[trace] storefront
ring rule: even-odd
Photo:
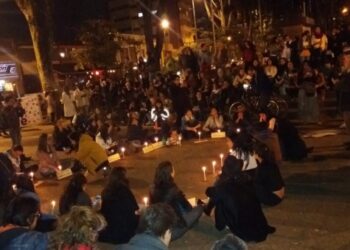
[[[21,72],[19,67],[18,66],[15,62],[5,61],[7,62],[0,62],[0,93],[3,95],[7,93],[12,93],[19,97],[23,95],[22,77],[20,72]]]

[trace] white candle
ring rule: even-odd
[[[178,137],[179,145],[183,144],[182,143],[182,136],[180,134]]]
[[[237,133],[240,133],[241,131],[240,127],[239,129],[238,127],[236,130]]]
[[[219,133],[222,131],[219,129],[216,131]]]
[[[216,161],[212,161],[213,174],[215,177],[216,173]]]
[[[12,186],[13,191],[16,192],[17,190],[17,186],[18,185],[14,184]]]
[[[145,141],[144,146],[147,147],[148,145],[147,141],[146,143]]]
[[[156,143],[160,140],[158,139],[160,138],[156,137],[154,139]]]
[[[203,176],[203,178],[206,183],[207,180],[206,173],[206,169],[207,169],[204,165],[202,168]]]
[[[62,171],[62,166],[60,164],[58,167],[59,172],[60,171]]]
[[[223,165],[223,160],[224,154],[221,153],[220,156],[221,168]]]
[[[57,201],[53,200],[51,202],[51,209],[53,215],[55,212],[55,208],[56,202]]]
[[[125,149],[126,151],[125,147],[122,147],[121,149],[122,157],[125,157]]]
[[[201,140],[201,131],[197,132],[198,134],[199,140]]]
[[[143,204],[144,202],[145,207],[148,207],[149,199],[148,197],[144,197],[143,200]]]
[[[34,172],[30,172],[29,175],[32,181],[34,181]]]

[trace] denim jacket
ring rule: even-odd
[[[0,249],[7,250],[46,250],[47,248],[48,243],[48,239],[47,235],[39,232],[32,231],[28,231],[28,232],[23,233],[17,237],[16,237],[12,240],[10,242],[7,246],[0,246]]]

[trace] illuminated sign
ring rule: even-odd
[[[17,68],[16,64],[14,63],[0,63],[0,77],[18,77]]]

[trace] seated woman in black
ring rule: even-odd
[[[126,177],[126,169],[122,167],[117,167],[112,170],[107,184],[102,192],[102,206],[100,212],[105,218],[108,225],[104,230],[100,232],[99,241],[114,244],[123,244],[128,242],[135,234],[138,223],[138,217],[136,214],[139,208],[135,198],[129,187],[129,182]]]
[[[201,126],[201,125],[196,119],[193,114],[191,110],[187,110],[184,116],[182,117],[181,122],[181,129],[184,138],[189,139],[197,138],[198,136],[197,132],[198,133]]]
[[[136,112],[131,112],[130,115],[130,120],[129,124],[127,128],[127,139],[132,142],[135,141],[141,142],[145,140],[146,135],[146,131],[144,131],[141,124],[140,123],[139,118],[139,114]]]
[[[171,206],[175,211],[178,217],[176,225],[172,229],[172,240],[176,240],[186,233],[199,219],[203,212],[203,207],[201,206],[192,207],[181,190],[177,186],[174,181],[175,172],[172,165],[169,161],[165,161],[160,163],[156,170],[154,181],[153,185],[150,190],[150,204],[161,203],[165,203]]]
[[[279,168],[273,159],[272,153],[267,146],[261,143],[256,143],[253,147],[254,152],[254,156],[258,164],[256,175],[254,180],[254,184],[257,196],[261,203],[270,206],[274,206],[280,203],[284,197],[285,191],[285,185],[280,172]]]
[[[87,180],[85,176],[81,173],[76,173],[69,182],[63,194],[60,198],[59,205],[59,211],[61,215],[65,214],[69,212],[72,206],[87,206],[92,207],[92,203],[89,195],[85,192],[85,188],[87,183]]]
[[[53,136],[54,146],[57,151],[68,151],[72,149],[72,145],[69,139],[69,136],[72,132],[72,130],[70,126],[65,125],[63,120],[61,119],[57,121],[56,124],[54,128]]]
[[[267,235],[274,232],[275,228],[269,226],[262,210],[260,203],[255,194],[254,189],[249,177],[241,171],[243,165],[243,161],[239,160],[232,156],[228,156],[225,160],[222,172],[214,186],[207,189],[206,193],[210,200],[205,213],[210,214],[210,210],[215,206],[215,220],[216,228],[221,231],[227,227],[230,229],[233,234],[248,242],[252,241],[257,242],[265,241]]]

